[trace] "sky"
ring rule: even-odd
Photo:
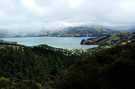
[[[121,24],[134,23],[135,21],[135,0],[0,0],[0,30],[8,30],[13,32],[16,31],[31,31],[50,30],[58,30],[58,28],[65,27],[73,26],[90,25],[100,25],[115,26]]]

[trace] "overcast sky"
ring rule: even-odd
[[[22,31],[39,31],[43,29],[52,30],[54,30],[58,28],[59,27],[78,26],[87,24],[88,25],[93,25],[91,24],[100,25],[114,25],[122,23],[131,23],[135,22],[135,0],[0,0],[0,29],[4,29],[12,31],[17,31],[15,30]]]

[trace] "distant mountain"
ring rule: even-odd
[[[112,29],[107,29],[101,26],[94,26],[90,27],[84,26],[80,26],[78,27],[69,27],[57,32],[50,32],[46,31],[48,32],[44,32],[43,31],[42,36],[49,36],[64,37],[97,37],[104,36],[116,33],[118,33],[118,31],[110,30]]]
[[[28,32],[30,33],[26,32],[21,32],[15,33],[9,32],[5,30],[0,30],[0,35],[1,39],[3,37],[41,37],[45,36],[58,37],[97,37],[106,36],[112,34],[118,33],[120,31],[109,29],[111,28],[106,28],[102,26],[78,26],[76,27],[72,27],[62,28],[61,27],[59,31],[44,31],[44,30],[37,32],[39,31],[35,32],[30,32],[32,33]]]
[[[119,33],[111,35],[94,38],[91,38],[86,40],[82,40],[81,43],[83,45],[93,45],[106,46],[106,45],[110,46],[120,44],[124,42],[130,42],[131,40],[131,39],[135,38],[135,32],[123,32]]]

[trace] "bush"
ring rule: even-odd
[[[3,77],[1,78],[0,79],[0,89],[41,89],[41,86],[40,86],[35,82],[31,80],[23,80],[19,82],[14,82],[9,80],[9,79]]]
[[[103,50],[82,60],[71,66],[67,72],[63,72],[59,74],[60,75],[56,77],[54,81],[50,83],[50,87],[51,86],[55,89],[135,89],[135,83],[134,85],[135,77],[135,54],[134,56],[135,50],[135,45],[134,43],[130,43],[132,44],[120,45],[116,46],[105,50]]]
[[[3,77],[1,78],[0,79],[0,89],[4,88],[7,89],[8,87],[12,85],[9,79]]]

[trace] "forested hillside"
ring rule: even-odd
[[[58,73],[58,72],[63,70],[67,70],[69,66],[73,64],[78,60],[80,60],[89,54],[87,54],[82,51],[78,50],[66,50],[54,48],[46,45],[41,45],[33,47],[28,47],[2,41],[0,44],[0,82],[3,82],[0,84],[0,88],[2,88],[6,89],[14,87],[18,89],[22,88],[25,89],[34,89],[33,86],[41,87],[44,86],[48,86],[48,82],[51,80],[54,80],[54,78]],[[32,85],[26,85],[30,83],[32,83]],[[40,88],[35,88],[38,89]]]
[[[131,43],[124,45],[120,45],[104,50],[101,51],[84,59],[79,61],[70,67],[68,71],[66,71],[59,73],[59,77],[55,77],[57,78],[52,82],[48,83],[55,89],[134,89],[135,87],[134,83],[135,77],[135,54],[134,56],[135,50],[135,43]]]
[[[135,87],[134,83],[135,77],[135,70],[134,72],[135,66],[135,54],[134,56],[135,50],[135,39],[131,39],[130,43],[118,45],[111,48],[106,49],[98,47],[96,48],[85,50],[67,50],[54,48],[46,45],[41,45],[32,47],[28,47],[10,43],[1,43],[0,48],[0,88],[3,89],[134,89]]]

